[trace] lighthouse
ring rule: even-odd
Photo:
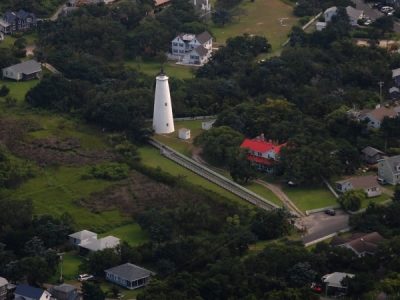
[[[153,128],[156,134],[166,134],[174,132],[174,123],[172,110],[172,106],[169,87],[168,78],[164,73],[162,68],[160,74],[156,78],[156,85],[154,102],[153,123]]]

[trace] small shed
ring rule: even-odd
[[[215,118],[214,120],[210,120],[202,122],[202,129],[205,130],[209,130],[214,126],[212,125],[216,122]]]
[[[327,23],[325,22],[316,22],[316,29],[317,31],[321,31],[327,27]]]
[[[396,87],[392,87],[389,89],[389,93],[392,100],[396,100],[400,98],[400,89]]]
[[[180,130],[179,128],[179,132],[178,135],[179,139],[187,140],[190,139],[191,135],[191,133],[190,129],[185,128],[181,128]]]

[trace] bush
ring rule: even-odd
[[[8,95],[9,91],[10,91],[8,87],[4,85],[2,85],[2,87],[0,89],[0,97],[4,97]]]
[[[121,180],[128,177],[129,172],[129,168],[128,165],[124,164],[114,163],[106,163],[92,167],[90,171],[90,175],[94,177],[94,178],[110,180]]]

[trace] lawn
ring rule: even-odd
[[[79,274],[79,267],[83,260],[83,258],[74,252],[68,252],[63,255],[62,267],[63,269],[63,278],[66,280],[75,280]]]
[[[0,78],[0,86],[5,85],[10,89],[9,96],[10,96],[16,99],[20,102],[24,101],[26,93],[33,87],[39,83],[39,80],[35,80],[23,81],[18,82],[9,80],[1,80]],[[0,99],[4,99],[1,96]]]
[[[133,60],[125,62],[125,66],[133,69],[143,73],[147,75],[155,77],[156,75],[160,73],[162,63],[155,61],[136,61]],[[189,79],[194,77],[194,73],[192,72],[196,69],[189,67],[175,64],[174,62],[166,62],[163,67],[165,72],[169,77],[179,79]]]
[[[232,23],[221,27],[215,25],[211,27],[211,30],[216,39],[217,44],[224,44],[227,38],[241,35],[245,33],[264,36],[267,38],[272,47],[273,52],[279,51],[282,45],[287,39],[292,27],[297,24],[298,20],[293,14],[293,7],[279,0],[255,0],[254,2],[248,1],[244,1],[238,8],[243,10],[245,13]]]
[[[115,228],[100,235],[102,237],[110,235],[117,237],[122,240],[126,242],[131,246],[137,246],[142,244],[148,241],[148,237],[144,231],[143,231],[139,225],[134,223],[135,224],[130,224]]]
[[[331,206],[337,205],[336,199],[327,188],[323,187],[312,187],[308,188],[296,187],[284,187],[284,191],[292,202],[301,210],[303,211],[321,208]]]
[[[362,201],[361,206],[361,208],[365,208],[369,206],[368,205],[373,203],[380,204],[381,204],[386,201],[391,199],[391,197],[390,196],[386,194],[383,194],[378,197],[369,198],[364,201]]]
[[[272,191],[261,185],[257,183],[253,182],[249,185],[245,185],[246,188],[261,196],[275,204],[279,206],[282,206],[282,202]]]
[[[242,204],[248,205],[250,207],[254,207],[235,195],[231,193],[198,175],[162,156],[157,149],[149,146],[144,146],[139,149],[139,153],[143,164],[149,167],[157,168],[158,167],[165,172],[170,174],[174,176],[178,176],[182,177],[187,181],[192,184],[200,186],[209,191],[219,194],[219,195]]]
[[[121,300],[122,299],[127,300],[133,299],[136,299],[137,295],[144,289],[142,288],[141,288],[133,290],[126,289],[122,287],[109,282],[103,281],[100,285],[101,288],[103,292],[110,296],[111,296],[111,290],[113,287],[117,287],[119,290],[122,296]]]
[[[92,212],[78,203],[81,199],[88,196],[92,193],[101,191],[108,187],[114,183],[108,181],[95,179],[83,180],[80,178],[88,172],[88,167],[82,167],[58,167],[48,168],[42,171],[35,177],[22,184],[18,189],[12,191],[13,197],[20,199],[32,199],[34,207],[34,213],[39,215],[44,214],[49,214],[55,216],[59,216],[64,213],[69,213],[75,221],[77,229],[86,229],[101,232],[108,230],[127,223],[130,219],[121,215],[116,209],[102,212]]]
[[[160,135],[155,135],[154,138],[181,153],[187,156],[191,157],[191,152],[193,148],[193,141],[195,137],[202,133],[201,124],[204,120],[195,120],[191,121],[175,121],[175,132],[170,134]],[[191,138],[188,140],[183,140],[178,138],[179,129],[186,128],[191,129]]]

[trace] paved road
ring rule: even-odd
[[[384,15],[383,13],[376,9],[372,8],[372,3],[366,3],[362,0],[353,0],[353,3],[355,3],[357,9],[363,10],[365,15],[369,17],[372,21]],[[394,31],[400,33],[400,22],[396,21],[394,23]]]
[[[344,230],[348,228],[349,215],[344,212],[340,210],[336,210],[337,214],[335,216],[331,216],[327,215],[323,212],[312,214],[306,217],[301,218],[301,224],[307,228],[307,233],[302,239],[305,244],[310,242],[339,231]]]

